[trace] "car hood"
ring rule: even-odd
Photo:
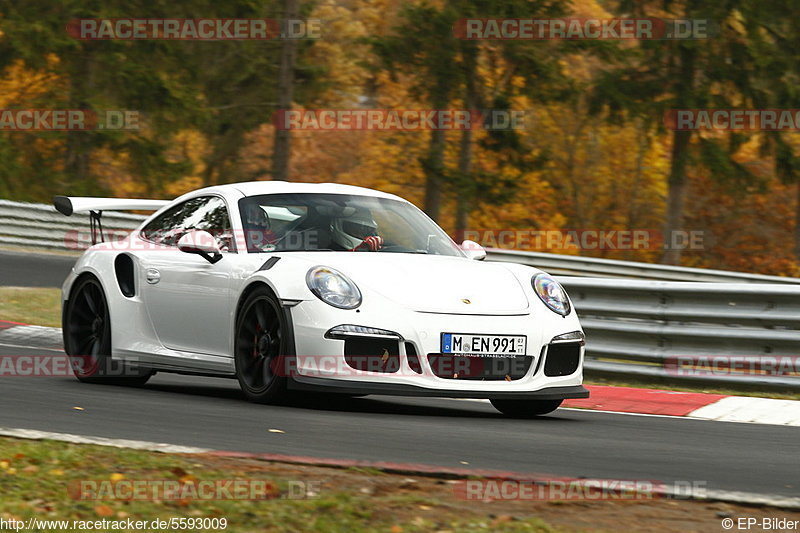
[[[418,254],[388,253],[340,253],[317,253],[310,257],[317,264],[333,267],[349,277],[366,293],[373,291],[410,309],[421,312],[483,315],[487,314],[500,315],[524,314],[528,312],[528,301],[523,288],[516,276],[501,264],[459,258]]]

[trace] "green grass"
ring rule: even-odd
[[[6,287],[0,287],[0,320],[4,320],[44,326],[61,327],[61,312],[60,289],[50,288]]]
[[[538,518],[498,518],[481,509],[467,512],[423,497],[410,496],[401,490],[362,491],[358,488],[374,482],[374,476],[337,469],[256,463],[252,461],[190,455],[186,456],[48,441],[34,441],[0,438],[0,518],[23,520],[33,517],[45,520],[146,520],[178,518],[228,518],[226,533],[262,531],[277,532],[362,532],[494,531],[549,532],[557,531]],[[83,480],[179,480],[183,482],[240,479],[263,479],[274,485],[273,499],[258,501],[100,501],[75,499],[68,491],[68,485]],[[315,498],[301,500],[286,498],[288,484],[302,479],[319,481],[319,493]]]

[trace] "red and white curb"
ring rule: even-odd
[[[6,321],[0,321],[0,344],[21,347],[40,349],[62,349],[63,343],[61,329],[57,328],[30,325]]]
[[[563,405],[568,407],[613,412],[685,417],[694,419],[792,426],[800,426],[800,401],[738,396],[620,387],[590,385],[591,397],[587,399],[566,400]]]
[[[685,417],[694,419],[792,426],[800,426],[800,401],[750,397],[609,386],[586,386],[591,392],[591,398],[566,400],[563,407],[620,413]],[[35,326],[0,320],[0,345],[46,349],[62,349],[61,328]]]

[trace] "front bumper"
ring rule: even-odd
[[[549,400],[588,398],[591,393],[581,385],[558,387],[553,387],[527,392],[491,391],[456,391],[444,389],[435,389],[410,385],[396,384],[378,384],[370,382],[297,376],[289,384],[289,389],[301,391],[359,395],[368,395],[373,394],[403,396],[487,399]]]
[[[556,336],[581,329],[576,314],[562,317],[545,309],[533,309],[530,314],[499,316],[446,314],[417,312],[390,305],[363,305],[358,311],[335,309],[319,301],[305,300],[291,308],[297,365],[289,387],[304,390],[316,390],[354,394],[377,394],[477,398],[559,399],[588,397],[588,391],[582,387],[582,370],[584,351],[581,343],[575,369],[563,375],[547,375],[545,369],[552,339]],[[531,359],[527,371],[511,380],[495,379],[465,379],[437,376],[427,355],[439,354],[441,336],[443,332],[517,335],[524,334],[527,338],[526,355]],[[343,324],[352,324],[396,332],[400,338],[395,341],[399,368],[393,373],[354,370],[345,363],[345,340],[324,337],[331,328]],[[408,350],[416,351],[418,363],[412,367],[409,362]],[[322,357],[339,363],[327,366],[316,364]]]

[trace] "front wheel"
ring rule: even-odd
[[[242,306],[237,321],[235,336],[235,362],[236,376],[243,392],[249,400],[258,403],[277,403],[287,398],[287,381],[286,372],[281,371],[286,362],[287,350],[286,318],[280,305],[272,293],[267,288],[259,288],[249,295]]]
[[[491,402],[494,407],[505,415],[516,418],[530,418],[547,414],[556,410],[564,400],[520,400],[498,399],[490,399]]]
[[[96,278],[88,276],[78,282],[66,304],[63,326],[63,332],[65,352],[70,358],[74,375],[82,382],[137,386],[145,385],[153,373],[149,368],[139,368],[111,359],[111,326],[108,305],[102,287]]]

